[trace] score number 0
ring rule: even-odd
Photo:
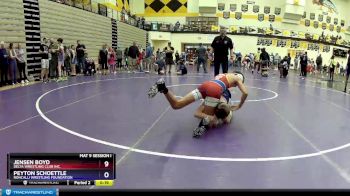
[[[104,175],[105,178],[109,178],[109,172],[105,172]],[[104,162],[105,167],[108,167],[109,166],[109,162],[107,161]]]

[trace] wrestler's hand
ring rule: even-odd
[[[236,111],[240,109],[240,107],[238,106],[231,106],[231,111]]]

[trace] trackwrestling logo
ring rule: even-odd
[[[28,195],[37,196],[41,195],[56,196],[58,192],[58,190],[56,189],[5,189],[3,190],[2,191],[2,195],[10,196],[23,195],[30,196]]]

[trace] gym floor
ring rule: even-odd
[[[210,130],[200,139],[192,139],[192,132],[199,122],[193,115],[200,102],[176,111],[171,108],[163,95],[159,94],[153,99],[147,98],[147,91],[160,76],[154,75],[121,73],[116,75],[89,77],[77,77],[61,83],[36,84],[0,92],[0,187],[7,187],[6,174],[6,154],[10,152],[102,152],[115,153],[117,157],[117,179],[114,188],[123,189],[210,189],[295,188],[331,188],[350,189],[350,183],[350,147],[350,96],[340,91],[328,88],[329,84],[325,81],[312,79],[301,80],[297,74],[292,73],[284,80],[273,74],[266,78],[246,72],[246,82],[249,92],[248,100],[240,110],[235,112],[232,123],[223,127]],[[203,74],[191,73],[186,76],[164,75],[167,86],[179,96],[183,96],[194,89],[201,83],[212,78],[212,74]],[[233,89],[233,102],[238,102],[240,97],[239,89]],[[93,186],[84,188],[97,189]]]

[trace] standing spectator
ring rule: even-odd
[[[294,59],[294,69],[297,70],[299,69],[299,64],[300,60],[299,57],[299,53],[297,53]]]
[[[17,65],[16,61],[17,59],[17,55],[15,50],[13,46],[13,43],[10,43],[9,46],[9,66],[10,74],[12,85],[15,85],[17,83],[17,79],[16,75],[17,69],[16,71]]]
[[[26,65],[25,54],[24,50],[21,46],[20,43],[18,43],[17,48],[16,55],[17,53],[17,64],[19,72],[20,78],[22,84],[30,82],[27,80],[26,71]]]
[[[145,61],[145,65],[146,73],[149,73],[152,69],[153,65],[152,67],[153,50],[153,47],[149,44],[146,48]]]
[[[329,77],[331,78],[329,78],[332,82],[334,79],[334,74],[336,66],[336,63],[334,58],[335,58],[333,54],[330,60],[329,73]]]
[[[145,29],[145,18],[143,16],[141,19],[141,28],[144,29]]]
[[[123,51],[119,48],[121,47],[117,47],[116,53],[117,65],[118,69],[121,71],[123,66],[122,65],[123,55]]]
[[[174,65],[173,55],[174,51],[174,49],[171,45],[171,42],[168,42],[168,46],[165,52],[165,58],[166,66],[169,66],[169,70],[168,72],[170,75],[171,71],[172,65]]]
[[[62,38],[58,38],[57,40],[58,46],[58,52],[57,50],[58,56],[58,64],[57,68],[58,76],[58,80],[56,81],[60,81],[63,80],[62,75],[63,72],[64,72],[64,68],[65,54],[63,43],[63,39]],[[64,74],[63,74],[64,77],[66,75]]]
[[[102,71],[102,75],[107,75],[108,69],[107,62],[108,64],[108,55],[107,44],[104,44],[100,50],[99,53],[99,63]]]
[[[319,55],[316,59],[317,70],[316,68],[316,70],[321,73],[322,67],[322,60],[323,62],[322,57],[320,53]]]
[[[260,70],[260,58],[261,50],[259,47],[257,53],[254,54],[254,62],[255,60],[254,65],[254,69],[252,70],[252,74],[254,74],[254,71],[257,67],[257,72],[261,71]]]
[[[139,48],[140,52],[138,57],[137,60],[137,64],[140,72],[144,72],[143,68],[144,62],[145,50],[141,48],[143,47],[139,46]]]
[[[77,58],[77,69],[78,67],[77,72],[79,73],[83,73],[85,70],[85,56],[86,48],[84,44],[81,44],[80,40],[77,40],[76,54]]]
[[[346,79],[345,84],[344,93],[346,93],[347,85],[350,73],[350,50],[348,50],[348,57],[346,71]]]
[[[133,45],[129,47],[128,51],[128,55],[129,59],[128,61],[131,67],[131,68],[135,74],[135,70],[137,69],[136,65],[137,67],[137,58],[139,57],[139,53],[140,53],[139,49],[136,44],[136,42],[133,42]]]
[[[161,58],[161,52],[159,48],[158,49],[156,53],[156,60],[162,59]]]
[[[270,60],[270,56],[264,47],[263,49],[262,47],[261,51],[260,58],[259,56],[261,68],[261,74],[264,76],[268,76],[268,68]]]
[[[0,86],[5,85],[8,83],[8,69],[9,65],[8,64],[8,55],[7,51],[5,47],[5,44],[2,40],[0,43],[0,60],[1,82]]]
[[[223,74],[228,72],[228,51],[230,48],[230,55],[232,62],[234,59],[234,48],[232,40],[228,37],[226,35],[226,30],[225,28],[221,28],[220,32],[220,36],[217,36],[213,41],[211,45],[212,49],[214,52],[214,68],[215,66],[214,76],[218,75],[220,71],[220,65],[222,65]]]
[[[58,53],[59,47],[57,43],[55,43],[54,39],[50,39],[49,54],[50,55],[49,58],[50,60],[49,65],[50,63],[49,70],[50,68],[49,73],[51,79],[58,77],[57,76],[58,58]]]
[[[129,66],[128,60],[129,56],[128,58],[128,53],[129,49],[127,48],[125,48],[124,53],[124,58],[125,66],[128,71],[129,74],[130,72],[129,67],[128,64]]]
[[[274,65],[276,66],[280,65],[281,57],[278,53],[276,53],[273,60],[274,60]]]
[[[300,57],[301,72],[302,80],[303,78],[304,80],[307,75],[307,69],[308,59],[307,52],[306,52]]]
[[[66,46],[64,46],[64,55],[65,53],[64,57],[65,61],[64,59],[64,72],[66,75],[64,76],[70,76],[71,74],[71,62],[72,58],[71,55],[70,48]]]
[[[50,79],[48,77],[49,71],[49,51],[48,40],[45,38],[43,38],[43,41],[40,47],[41,61],[41,78],[42,82],[46,82]]]
[[[204,70],[204,73],[207,73],[207,56],[208,54],[206,49],[201,42],[199,45],[199,48],[197,48],[197,54],[198,58],[197,67],[197,72],[199,73],[200,66],[202,65]]]
[[[110,69],[110,73],[116,74],[117,73],[116,70],[116,63],[115,58],[116,60],[116,55],[112,47],[109,47],[108,52],[108,62]]]
[[[287,58],[288,69],[291,65],[291,57],[290,53],[288,53]]]
[[[178,64],[178,62],[180,59],[180,55],[178,51],[176,51],[175,56],[175,58],[176,62],[174,63]]]
[[[70,49],[71,61],[71,76],[76,76],[76,70],[77,60],[76,49],[74,45],[71,45]]]

